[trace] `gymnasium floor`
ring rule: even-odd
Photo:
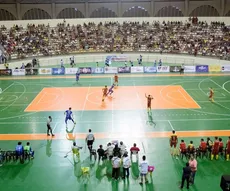
[[[173,128],[176,130],[179,137],[179,141],[183,138],[187,143],[192,139],[197,147],[201,138],[217,136],[222,137],[225,144],[230,132],[229,128],[230,112],[230,79],[228,74],[189,74],[185,75],[169,74],[133,75],[120,75],[119,86],[115,91],[112,99],[106,99],[105,103],[101,105],[101,90],[102,86],[111,84],[112,76],[108,75],[81,76],[80,82],[76,84],[74,76],[60,76],[56,77],[48,76],[1,78],[0,85],[3,91],[0,95],[0,147],[4,150],[13,150],[19,140],[25,144],[28,139],[31,143],[32,147],[35,151],[35,160],[21,164],[13,162],[5,164],[0,168],[0,186],[5,191],[44,191],[48,190],[57,191],[69,190],[86,191],[97,191],[101,190],[108,191],[139,191],[143,190],[150,191],[177,191],[181,178],[182,168],[187,160],[176,160],[170,156],[168,139]],[[84,148],[84,139],[89,128],[91,128],[96,137],[95,148],[101,144],[106,145],[109,141],[116,140],[122,141],[129,149],[135,141],[141,150],[140,157],[145,154],[149,163],[156,167],[150,183],[141,187],[139,183],[137,163],[132,164],[130,181],[123,181],[115,182],[111,181],[112,168],[109,163],[104,165],[92,164],[89,159],[89,154]],[[221,174],[230,174],[230,163],[221,158],[217,161],[211,161],[207,159],[198,159],[198,170],[194,185],[189,189],[196,191],[206,190],[213,191],[222,191],[219,187]],[[76,139],[77,144],[83,146],[81,153],[81,162],[74,166],[70,153],[67,158],[63,158],[72,146],[72,139]],[[77,123],[74,129],[70,121],[66,132],[64,120],[64,111],[70,107],[73,107],[75,119]],[[55,135],[53,139],[46,136],[46,120],[50,114],[53,118],[53,128]],[[147,115],[145,93],[152,94],[154,98],[152,116]],[[90,181],[86,186],[80,172],[80,166],[90,167]],[[209,87],[213,87],[215,92],[215,103],[210,103],[207,96],[209,91]],[[154,126],[152,121],[156,123]]]

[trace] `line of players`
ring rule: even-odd
[[[230,136],[226,144],[226,148],[224,148],[224,143],[222,142],[222,138],[215,137],[215,140],[213,141],[208,137],[206,143],[203,138],[202,140],[201,138],[200,144],[198,148],[196,148],[191,140],[187,147],[186,144],[184,140],[181,140],[180,147],[181,148],[177,149],[178,138],[176,132],[174,131],[172,131],[172,136],[171,134],[170,139],[171,155],[174,156],[178,157],[180,153],[183,159],[183,156],[187,157],[189,155],[202,156],[200,157],[207,156],[210,152],[210,156],[211,160],[213,160],[215,156],[216,161],[219,157],[219,152],[222,156],[224,152],[225,154],[226,160],[229,161],[230,157]]]

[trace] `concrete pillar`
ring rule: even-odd
[[[185,13],[184,14],[186,15],[183,15],[188,17],[189,15],[189,0],[185,0]]]
[[[89,12],[89,5],[87,0],[85,3],[85,17],[88,18],[90,17]]]
[[[52,16],[51,14],[52,19],[56,19],[56,7],[55,3],[52,3],[51,6],[52,12]]]
[[[122,5],[121,0],[118,0],[117,7],[118,12],[117,10],[118,14],[117,12],[118,16],[118,17],[122,17]]]
[[[17,15],[16,15],[18,20],[21,20],[22,19],[21,10],[21,4],[20,3],[16,3],[16,11]]]

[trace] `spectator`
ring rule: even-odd
[[[99,158],[98,157],[98,161],[99,163],[101,159],[104,160],[106,159],[105,154],[105,152],[102,145],[100,145],[98,150],[97,151]]]
[[[27,142],[26,146],[24,146],[24,153],[25,151],[26,155],[31,156],[32,160],[34,157],[34,152],[31,147],[30,144],[30,142]]]
[[[195,177],[197,170],[197,162],[195,158],[193,157],[195,156],[191,156],[190,160],[189,161],[189,165],[191,168],[191,172],[192,170],[191,175],[191,183],[194,184]]]
[[[187,189],[189,189],[189,179],[191,175],[191,171],[192,173],[191,168],[189,165],[189,163],[186,163],[186,167],[183,168],[182,181],[180,188],[183,189],[185,180],[186,180],[187,184]]]
[[[143,183],[143,179],[145,179],[145,183],[148,183],[147,177],[148,169],[148,162],[146,160],[146,156],[143,156],[142,158],[142,162],[141,160],[139,167],[140,167],[141,183],[140,181],[141,186]]]
[[[118,153],[116,153],[112,159],[112,167],[113,165],[112,174],[112,178],[116,180],[120,179],[119,178],[120,172],[121,160],[118,156]]]
[[[125,177],[129,178],[129,169],[131,165],[131,162],[129,157],[128,156],[127,152],[125,152],[123,158],[123,179],[127,178]]]

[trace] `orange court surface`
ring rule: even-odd
[[[196,109],[200,108],[200,107],[189,94],[185,91],[183,87],[179,85],[173,86],[125,86],[117,88],[114,92],[113,97],[108,97],[102,105],[102,87],[93,87],[63,88],[56,87],[54,88],[43,88],[42,90],[28,106],[25,110],[26,112],[41,111],[64,111],[66,108],[66,106],[71,106],[73,110],[125,110],[146,109],[146,101],[145,94],[150,94],[155,98],[152,102],[152,109],[186,109],[184,108]]]

